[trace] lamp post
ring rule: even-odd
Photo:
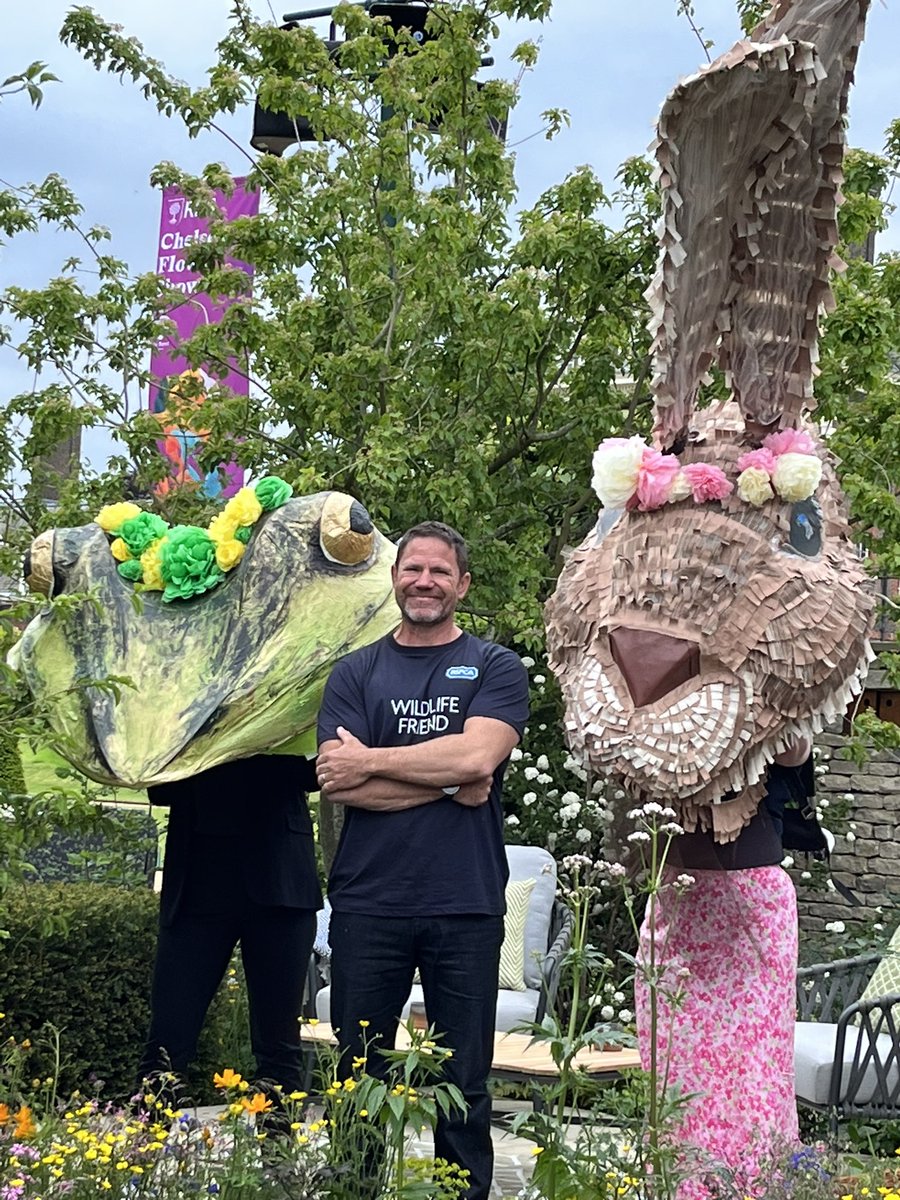
[[[291,145],[304,142],[326,140],[314,131],[309,121],[303,117],[291,117],[284,113],[262,108],[257,97],[254,113],[253,128],[250,144],[253,149],[280,157]],[[419,45],[429,39],[425,27],[430,8],[420,0],[363,0],[358,6],[371,15],[385,17],[392,29],[406,29]],[[299,22],[332,16],[335,4],[283,14],[283,29],[295,28]],[[332,57],[338,55],[344,42],[335,40],[335,28],[332,22],[330,39],[322,39]],[[491,120],[491,129],[501,141],[505,141],[505,123]],[[387,120],[392,113],[387,106],[382,106],[381,121]],[[480,65],[484,67],[494,65],[493,57],[482,57]]]

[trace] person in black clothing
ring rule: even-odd
[[[295,1091],[302,1082],[299,1018],[307,968],[315,932],[315,913],[322,903],[315,862],[312,827],[305,794],[317,788],[314,761],[295,756],[259,755],[215,767],[195,777],[149,788],[151,803],[170,807],[161,899],[159,937],[151,995],[151,1025],[139,1068],[138,1082],[168,1072],[182,1076],[194,1056],[207,1009],[224,975],[236,944],[240,942],[249,1000],[251,1041],[259,1078]]]

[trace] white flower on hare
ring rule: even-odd
[[[629,438],[606,438],[593,455],[593,471],[592,486],[604,507],[614,509],[624,508],[636,491],[639,468],[647,445],[640,436]]]
[[[780,497],[789,502],[799,502],[812,496],[818,487],[822,476],[822,464],[818,457],[809,454],[797,453],[784,453],[778,457],[772,478],[772,482]]]
[[[751,466],[742,471],[738,478],[737,485],[737,493],[740,499],[757,507],[774,498],[774,492],[768,472],[760,468]]]

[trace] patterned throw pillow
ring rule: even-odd
[[[505,926],[505,934],[500,954],[499,988],[518,991],[527,990],[524,978],[524,940],[525,926],[531,894],[535,884],[534,878],[518,881],[511,881],[507,884],[505,893],[507,910],[504,920]]]
[[[860,999],[869,1000],[890,994],[900,993],[900,926],[892,936],[889,944],[885,951]],[[900,1019],[900,1005],[894,1007],[894,1020]],[[855,1023],[859,1023],[858,1016]]]

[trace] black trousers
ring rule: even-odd
[[[206,1013],[226,970],[236,943],[240,943],[249,1001],[251,1044],[260,1078],[281,1084],[288,1092],[299,1088],[303,1079],[299,1018],[316,923],[315,913],[311,910],[259,905],[244,900],[239,911],[220,913],[179,912],[170,925],[160,927],[151,998],[151,1025],[139,1069],[138,1081],[163,1070],[183,1074],[194,1057]]]
[[[420,970],[427,1019],[453,1054],[444,1065],[444,1081],[457,1085],[467,1103],[467,1112],[438,1117],[434,1135],[435,1155],[470,1171],[466,1200],[486,1200],[492,1187],[493,1151],[490,1128],[491,1100],[487,1085],[493,1054],[500,949],[504,933],[504,917],[471,914],[400,918],[332,913],[329,938],[332,949],[331,1015],[345,1060],[361,1054],[367,1043],[393,1048],[398,1019],[410,992],[416,967]],[[374,1049],[368,1051],[367,1072],[382,1076],[387,1066]]]

